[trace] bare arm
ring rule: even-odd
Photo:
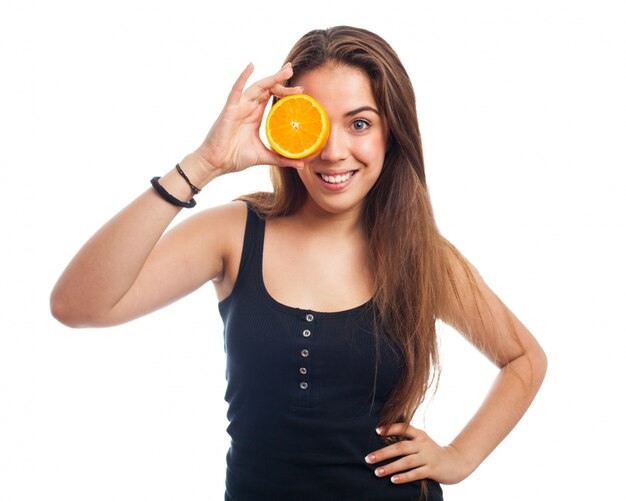
[[[226,250],[220,243],[227,241],[224,234],[233,217],[223,208],[208,210],[189,218],[162,237],[163,233],[180,209],[165,202],[150,188],[108,222],[81,248],[60,277],[51,295],[52,314],[60,321],[72,327],[105,326],[122,323],[150,312],[188,293],[221,273],[223,256]],[[184,180],[175,172],[162,177],[162,184],[175,197],[189,188],[181,184],[174,174],[185,184]],[[186,169],[185,163],[181,161],[181,168]],[[186,199],[192,198],[190,192]]]
[[[461,304],[451,300],[442,319],[463,334],[495,364],[500,368],[493,385],[479,409],[449,446],[461,456],[463,464],[463,478],[473,471],[511,431],[527,410],[542,384],[547,368],[547,358],[540,345],[528,330],[487,285],[474,267],[465,261],[478,290],[484,301],[474,302],[471,283],[465,276],[460,262],[451,257],[454,273],[460,286]]]
[[[51,294],[51,311],[58,320],[72,327],[113,325],[127,321],[154,310],[182,296],[223,273],[224,258],[228,251],[228,232],[240,212],[233,205],[207,210],[183,222],[163,237],[163,233],[181,209],[162,199],[151,187],[103,226],[80,250],[62,274]],[[290,161],[267,149],[259,138],[259,128],[266,105],[272,95],[282,96],[300,92],[300,88],[286,88],[279,84],[293,74],[289,64],[273,75],[265,78],[243,89],[254,68],[250,64],[235,83],[222,112],[199,148],[180,162],[181,167],[195,186],[202,188],[217,176],[262,164],[300,167],[303,161]],[[191,189],[179,173],[174,168],[160,179],[160,184],[178,200],[189,200],[192,196]]]
[[[370,463],[401,456],[399,460],[376,470],[379,476],[392,476],[393,483],[403,483],[425,478],[430,478],[443,483],[455,483],[461,481],[474,471],[515,426],[530,405],[543,380],[547,365],[546,357],[541,347],[524,325],[520,322],[487,285],[474,267],[463,258],[449,250],[449,258],[453,278],[457,286],[459,301],[455,300],[453,292],[441,315],[442,320],[454,327],[465,336],[487,356],[500,370],[495,382],[479,409],[463,429],[448,446],[439,446],[423,431],[404,424],[395,424],[381,432],[386,435],[403,435],[409,439],[373,452],[367,457]],[[478,300],[474,299],[478,291]]]

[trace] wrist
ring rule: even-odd
[[[170,203],[179,207],[185,207],[189,208],[195,206],[196,202],[193,197],[199,193],[203,187],[207,185],[210,181],[219,175],[216,169],[212,169],[202,158],[192,153],[183,158],[179,164],[161,177],[156,177],[151,180],[154,189],[160,196]]]
[[[473,460],[471,456],[452,444],[443,447],[453,458],[453,462],[457,465],[456,469],[459,476],[458,482],[466,478],[479,466],[480,462]]]
[[[187,155],[178,163],[192,184],[201,189],[212,180],[222,174],[217,168],[212,165],[201,155],[197,151]]]

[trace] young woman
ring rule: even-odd
[[[202,144],[99,230],[76,255],[59,280],[50,298],[54,316],[69,326],[108,326],[125,322],[158,309],[210,281],[215,284],[224,321],[231,444],[227,459],[226,500],[391,500],[442,499],[440,484],[456,483],[470,475],[517,423],[538,391],[546,370],[546,356],[531,334],[486,285],[476,270],[437,230],[428,196],[413,90],[405,70],[391,47],[375,34],[348,26],[310,32],[297,42],[280,71],[245,88],[254,68],[248,65],[234,85],[223,110]],[[409,425],[437,369],[435,321],[439,319],[457,328],[501,369],[494,385],[475,416],[448,445],[438,445],[425,432]],[[268,100],[302,92],[312,95],[327,109],[332,128],[322,151],[302,160],[288,160],[264,147],[258,132]],[[273,193],[258,193],[199,213],[162,235],[187,200],[215,177],[261,164],[272,165]]]

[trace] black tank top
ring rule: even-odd
[[[265,288],[262,273],[262,263],[265,223],[249,206],[240,266],[232,293],[218,305],[224,324],[227,387],[225,397],[229,405],[227,413],[231,443],[227,456],[226,490],[225,499],[229,501],[316,501],[353,500],[363,501],[420,500],[421,482],[395,485],[387,478],[377,478],[372,471],[379,465],[367,465],[365,455],[386,445],[375,432],[380,412],[401,370],[401,359],[393,344],[383,334],[379,343],[379,366],[376,372],[376,344],[372,329],[371,301],[355,308],[338,312],[320,312],[287,306],[274,300]],[[439,483],[428,480],[429,501],[443,500]]]

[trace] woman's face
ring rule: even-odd
[[[326,145],[320,152],[305,159],[305,168],[298,173],[308,192],[308,203],[312,202],[325,212],[337,214],[355,210],[359,212],[365,197],[380,175],[385,155],[387,130],[381,113],[376,104],[368,77],[359,69],[343,65],[325,65],[296,78],[292,85],[303,86],[304,92],[314,97],[327,111],[330,122],[330,134]]]

